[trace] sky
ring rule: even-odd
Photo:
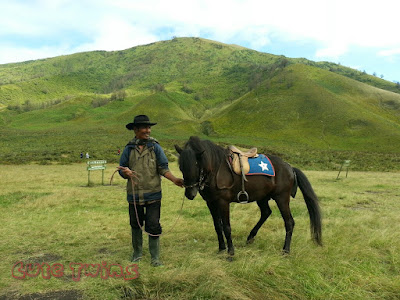
[[[32,0],[0,0],[0,64],[25,61],[96,50],[115,51],[179,37],[197,37],[209,39],[228,44],[235,44],[262,52],[296,58],[302,57],[315,61],[327,61],[341,64],[393,82],[400,82],[400,25],[399,19],[400,0],[209,0]]]

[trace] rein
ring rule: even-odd
[[[147,232],[140,223],[137,209],[135,195],[135,191],[134,187],[137,183],[133,180],[133,177],[139,180],[137,176],[135,175],[136,173],[137,172],[133,171],[132,170],[133,174],[130,178],[131,178],[132,189],[133,193],[133,199],[135,212],[137,223],[141,230],[146,234],[150,236],[157,237],[161,236],[161,234],[152,234]],[[179,219],[181,214],[179,214],[175,221],[175,222],[168,232],[172,232],[172,231],[175,227]],[[114,176],[119,170],[115,170],[110,179],[110,185],[112,185],[112,181]],[[183,197],[181,207],[179,211],[180,213],[183,209],[185,195],[183,195]]]

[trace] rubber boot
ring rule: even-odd
[[[134,262],[139,262],[142,257],[142,252],[143,254],[142,247],[143,239],[142,234],[142,230],[140,229],[132,229],[132,240],[133,252],[131,261]]]
[[[157,237],[149,236],[149,249],[151,256],[151,265],[155,267],[161,266],[163,265],[159,258],[160,252],[160,239],[157,235]]]

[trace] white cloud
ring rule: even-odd
[[[326,47],[318,49],[317,50],[315,54],[316,58],[321,59],[332,59],[337,60],[338,58],[346,53],[348,49],[346,45],[338,43],[336,44],[332,43],[334,44],[329,45]]]
[[[0,51],[0,63],[4,63],[12,59],[26,59],[31,54],[34,60],[38,54],[47,55],[47,51],[53,51],[53,56],[78,51],[103,50],[118,50],[177,36],[198,36],[229,43],[241,43],[259,51],[272,42],[277,40],[296,43],[300,42],[319,45],[319,49],[314,50],[317,58],[338,58],[354,47],[373,47],[383,49],[398,49],[400,45],[400,35],[396,34],[398,26],[397,15],[400,10],[400,1],[394,0],[367,1],[363,0],[283,0],[279,1],[263,0],[145,0],[82,0],[78,1],[64,0],[39,0],[33,1],[15,0],[0,2],[0,43],[4,49]],[[382,57],[388,52],[382,51]],[[35,37],[37,42],[32,42]]]
[[[48,58],[69,53],[74,53],[68,51],[68,48],[58,47],[48,47],[46,46],[38,48],[20,47],[4,47],[0,45],[0,64],[5,63],[9,63],[25,61],[31,60],[38,59]]]
[[[381,56],[389,57],[390,56],[400,55],[400,47],[398,48],[387,50],[383,50],[378,52],[378,55]]]
[[[76,48],[77,52],[92,50],[105,50],[109,51],[114,50],[120,50],[129,48],[135,45],[147,44],[158,40],[157,36],[146,30],[146,28],[139,26],[135,26],[128,22],[115,16],[102,18],[94,30],[95,34],[92,41],[84,44]]]

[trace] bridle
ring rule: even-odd
[[[200,169],[200,172],[198,182],[196,182],[192,184],[188,185],[184,184],[184,187],[187,188],[192,188],[197,187],[200,189],[198,190],[203,190],[206,184],[205,183],[206,179],[204,174],[204,170],[202,169]]]

